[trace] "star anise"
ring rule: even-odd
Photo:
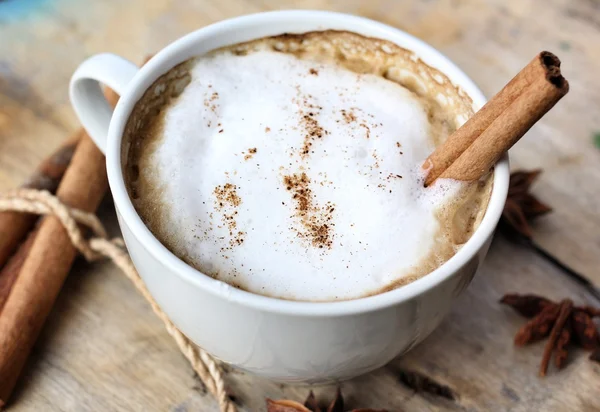
[[[338,388],[335,397],[326,409],[322,409],[319,405],[315,396],[312,390],[310,392],[304,403],[304,404],[296,401],[283,399],[284,400],[278,400],[266,399],[267,408],[267,412],[344,412],[344,400],[340,388]],[[350,410],[347,412],[386,412],[384,409],[376,409],[362,408]]]
[[[573,306],[573,302],[569,298],[557,303],[543,297],[532,295],[507,294],[501,299],[501,303],[509,305],[523,316],[532,319],[519,329],[514,339],[515,346],[521,346],[538,341],[549,336],[544,352],[539,372],[540,376],[545,376],[553,352],[555,352],[555,364],[560,370],[564,365],[568,355],[567,345],[574,343],[586,350],[594,351],[589,359],[600,362],[600,334],[593,320],[594,317],[600,317],[600,310],[589,306]]]
[[[527,239],[532,239],[532,233],[530,221],[535,218],[550,212],[553,209],[541,202],[529,192],[531,186],[541,173],[540,169],[528,171],[518,171],[511,173],[507,200],[502,214],[501,223],[501,227],[511,234],[517,234]]]

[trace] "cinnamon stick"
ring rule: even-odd
[[[0,316],[0,406],[6,403],[24,363],[53,305],[76,255],[76,251],[60,221],[55,216],[46,216],[43,220],[31,246],[30,252],[25,259]],[[107,189],[107,182],[104,157],[87,135],[80,143],[57,191],[58,198],[69,206],[91,212],[96,209]]]
[[[24,242],[19,247],[16,253],[10,258],[6,264],[0,271],[0,316],[1,316],[3,307],[7,300],[13,285],[16,280],[22,266],[30,250],[38,230],[32,230],[29,234]]]
[[[80,140],[83,133],[79,132],[71,138],[67,139],[56,151],[42,162],[31,177],[22,186],[27,188],[43,190],[47,190],[54,193],[66,169],[70,162],[77,144]],[[0,212],[0,268],[4,266],[8,259],[26,235],[28,231],[32,228],[38,217],[36,215],[13,212]],[[3,277],[0,274],[0,285],[3,281]],[[2,293],[0,288],[0,302],[2,298]]]
[[[46,216],[41,221],[39,227],[20,248],[11,261],[11,267],[6,269],[12,278],[8,295],[4,300],[3,307],[0,311],[0,408],[6,405],[22,369],[65,280],[76,255],[76,251],[60,221],[55,216]],[[90,212],[94,212],[108,189],[104,156],[84,132],[56,193],[58,198],[69,206]],[[112,105],[116,104],[117,95],[107,89],[104,94]]]
[[[487,174],[506,151],[516,143],[529,129],[569,91],[568,81],[562,76],[560,69],[560,61],[554,54],[545,51],[540,53],[480,110],[431,154],[422,166],[428,170],[424,186],[430,186],[438,177],[466,181],[477,180]]]

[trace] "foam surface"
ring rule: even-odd
[[[146,147],[140,158],[136,206],[158,238],[179,256],[208,275],[251,292],[288,299],[318,301],[348,299],[373,294],[421,275],[441,242],[446,243],[439,219],[440,211],[462,188],[458,182],[443,181],[432,189],[423,189],[420,164],[434,149],[431,120],[421,98],[400,85],[377,75],[357,73],[330,62],[303,58],[265,48],[243,53],[223,51],[195,59],[188,65],[191,80],[182,93],[161,114],[160,137]]]

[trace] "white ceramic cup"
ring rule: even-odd
[[[427,44],[395,28],[362,17],[319,11],[279,11],[249,15],[220,22],[195,31],[168,45],[141,68],[115,55],[103,54],[90,57],[74,73],[70,87],[71,101],[82,124],[106,156],[109,182],[123,235],[134,264],[156,301],[182,332],[198,345],[219,359],[255,374],[283,381],[313,383],[344,379],[368,372],[383,365],[421,341],[438,325],[457,297],[470,282],[486,254],[506,199],[509,179],[508,159],[504,159],[496,165],[491,199],[486,214],[476,232],[457,254],[435,271],[403,287],[374,296],[349,301],[322,303],[285,301],[238,290],[199,272],[175,256],[157,240],[141,220],[128,197],[122,172],[121,143],[125,125],[136,102],[158,77],[187,59],[224,46],[272,35],[330,29],[350,31],[367,36],[385,39],[413,51],[426,63],[440,70],[472,97],[476,110],[485,102],[484,96],[471,80],[447,58]],[[102,94],[99,81],[117,91],[121,98],[113,113]]]

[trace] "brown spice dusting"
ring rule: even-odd
[[[366,138],[369,139],[370,137],[370,129],[367,125],[366,123],[361,123],[358,125],[366,130]]]
[[[241,203],[241,198],[236,194],[237,186],[227,182],[224,186],[219,185],[214,189],[214,193],[220,203],[227,203],[235,207],[239,206]]]
[[[373,151],[372,156],[375,161],[375,162],[372,168],[379,168],[380,166],[379,160],[380,162],[380,160],[378,156],[376,151]],[[381,172],[380,173],[381,175]]]
[[[321,127],[319,123],[315,117],[315,113],[311,111],[306,114],[301,114],[301,121],[302,125],[305,129],[306,133],[304,140],[303,146],[301,150],[301,157],[306,158],[309,153],[315,139],[322,138],[324,134],[326,134],[325,130]]]
[[[356,121],[357,117],[356,116],[352,110],[348,111],[344,109],[342,109],[341,112],[342,116],[346,122],[348,124],[353,122]]]
[[[316,205],[313,193],[310,187],[310,180],[305,172],[289,175],[283,177],[284,188],[292,193],[292,198],[296,204],[294,216],[299,219],[302,228],[297,231],[299,238],[308,240],[313,247],[331,249],[333,242],[333,236],[332,229],[335,224],[332,222],[333,218],[334,207],[329,201],[323,206]]]
[[[244,159],[246,161],[252,158],[255,153],[257,153],[257,148],[250,148],[249,150],[248,148],[248,152],[249,153],[245,154]],[[244,154],[244,152],[241,153]]]
[[[266,134],[267,133],[271,131],[270,127],[266,127],[265,130]]]
[[[238,230],[235,217],[239,212],[235,209],[243,202],[237,193],[237,186],[228,182],[225,185],[215,187],[214,192],[216,209],[222,212],[222,223],[228,228],[230,237],[230,248],[237,245],[241,245],[244,241],[245,236],[245,232]]]
[[[312,147],[314,141],[329,133],[321,127],[317,119],[317,117],[323,107],[314,103],[312,95],[301,95],[299,86],[295,86],[299,95],[291,101],[299,106],[300,125],[306,133],[303,140],[303,144],[300,150],[300,157],[305,160],[309,153],[313,152],[311,147]]]
[[[215,102],[218,98],[219,96],[217,92],[213,92],[210,96],[210,97],[205,98],[204,102],[204,106],[211,110],[211,111],[216,112],[217,105]],[[213,86],[209,86],[209,88],[211,87]]]
[[[318,74],[318,70],[314,68],[311,68],[309,71],[310,74],[313,75],[317,76]]]

